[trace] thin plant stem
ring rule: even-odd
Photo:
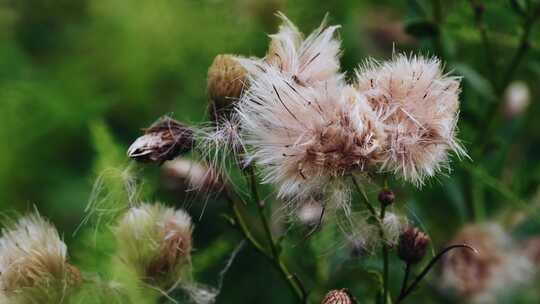
[[[404,275],[400,292],[399,296],[400,298],[405,291],[406,291],[409,277],[412,265],[410,263],[406,263],[406,265]]]
[[[382,244],[383,266],[383,303],[387,303],[387,301],[389,293],[389,249],[387,243],[386,245],[386,240],[384,237],[384,232],[381,227],[381,235],[383,244]],[[383,222],[385,215],[386,210],[386,206],[383,204],[381,208],[380,219],[381,223]]]
[[[534,25],[540,15],[540,4],[533,9],[531,14],[524,17],[523,32],[520,38],[520,41],[517,49],[506,70],[503,74],[503,80],[499,83],[495,84],[496,95],[501,96],[507,85],[512,81],[515,72],[530,48],[530,36]],[[498,120],[498,113],[500,113],[503,106],[503,104],[500,100],[497,105],[492,107],[488,114],[487,130],[484,135],[484,140],[478,151],[478,155],[482,155],[491,139]]]
[[[456,245],[452,245],[444,249],[435,256],[415,279],[407,289],[402,293],[400,295],[394,304],[397,304],[404,300],[417,286],[433,267],[445,254],[454,249],[460,248],[464,248],[477,252],[477,250],[470,246],[465,244],[458,244]]]
[[[248,225],[244,222],[237,205],[239,203],[234,200],[229,192],[226,188],[224,191],[224,196],[233,212],[237,226],[245,238],[260,252],[267,256],[266,252],[263,248],[261,244],[254,238],[250,231]]]
[[[498,82],[496,78],[498,74],[497,69],[495,58],[491,44],[488,37],[488,33],[486,25],[484,21],[484,8],[474,0],[468,0],[471,7],[475,16],[475,24],[479,32],[482,44],[485,54],[486,63],[489,70],[489,76],[492,83],[494,86]]]
[[[257,182],[254,170],[252,166],[248,166],[247,169],[252,198],[257,206],[258,213],[265,232],[266,237],[272,253],[270,258],[274,265],[281,273],[288,283],[290,287],[301,302],[305,303],[307,299],[307,293],[300,279],[288,269],[284,262],[281,258],[280,253],[277,247],[272,234],[270,225],[264,213],[264,205],[260,198],[257,188]]]
[[[383,303],[387,303],[389,288],[388,289],[389,283],[388,281],[389,277],[389,260],[388,247],[386,243],[386,239],[382,223],[385,215],[385,209],[384,205],[381,209],[380,217],[377,213],[376,210],[370,202],[368,197],[363,187],[359,184],[354,176],[351,176],[354,185],[356,189],[361,195],[362,199],[368,210],[372,216],[376,221],[378,226],[381,239],[383,243],[382,253],[383,255]]]

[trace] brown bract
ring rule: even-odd
[[[129,148],[127,154],[131,158],[141,162],[146,162],[162,164],[165,161],[170,160],[181,154],[189,152],[193,147],[194,143],[193,132],[190,128],[167,116],[160,119],[145,131],[144,135],[136,139],[134,143]]]
[[[411,226],[406,229],[399,237],[398,253],[398,257],[402,260],[409,264],[415,264],[421,261],[426,254],[427,246],[429,243],[429,237],[424,233],[417,228]]]

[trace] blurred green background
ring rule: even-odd
[[[525,53],[517,65],[512,60],[523,36],[525,19],[508,0],[485,1],[480,24],[469,1],[414,1],[364,0],[341,1],[231,0],[155,0],[151,1],[107,0],[0,0],[0,192],[0,212],[9,214],[37,209],[55,223],[70,247],[74,261],[88,271],[94,267],[107,268],[102,262],[108,254],[104,248],[101,253],[88,251],[90,241],[82,234],[72,235],[82,219],[95,180],[100,171],[109,167],[123,168],[128,162],[125,151],[142,129],[167,112],[180,121],[194,123],[206,120],[206,72],[214,57],[221,53],[264,56],[268,41],[267,34],[277,31],[276,11],[281,10],[306,33],[316,27],[328,12],[331,24],[341,24],[340,36],[343,41],[342,67],[351,77],[355,67],[369,56],[381,59],[390,59],[393,50],[440,56],[446,63],[446,69],[464,77],[459,135],[473,160],[453,161],[453,172],[432,181],[420,191],[395,183],[402,210],[418,219],[432,237],[434,248],[440,248],[463,223],[493,219],[505,222],[522,212],[526,217],[511,229],[518,239],[539,233],[540,173],[540,108],[536,104],[540,74],[540,28],[532,25]],[[192,198],[187,200],[161,187],[158,168],[137,166],[137,171],[144,179],[145,198],[188,207],[195,221],[195,274],[202,282],[214,285],[228,255],[240,238],[219,215],[226,211],[223,201],[210,199],[204,216],[200,217],[204,203]],[[291,243],[287,252],[290,262],[317,299],[330,288],[349,287],[363,304],[363,296],[373,299],[369,290],[373,280],[360,265],[370,262],[351,258],[346,247],[323,235],[310,243]],[[267,261],[248,248],[243,250],[227,275],[217,303],[292,303],[288,288]],[[503,115],[504,89],[513,80],[524,81],[530,89],[531,103],[524,113],[510,117]],[[445,303],[434,290],[428,287],[416,295],[421,303]],[[482,43],[481,28],[488,30],[489,46]],[[524,7],[538,5],[536,1],[516,1]],[[539,290],[529,290],[524,299],[537,297]]]

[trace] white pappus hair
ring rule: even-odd
[[[292,78],[296,82],[303,85],[313,85],[327,81],[332,78],[336,77],[339,73],[340,66],[339,57],[341,53],[340,46],[340,42],[336,37],[336,30],[341,26],[326,26],[326,18],[316,30],[314,30],[305,40],[303,35],[293,23],[282,13],[278,13],[278,17],[282,20],[278,33],[270,35],[271,40],[267,54],[264,60],[271,65],[277,67],[281,73],[288,77]]]
[[[80,271],[67,263],[67,247],[60,237],[55,227],[36,213],[21,218],[14,225],[2,230],[2,236],[0,240],[0,294],[12,303],[63,303],[74,286],[80,284]]]
[[[453,151],[459,156],[466,156],[466,152],[456,138],[459,109],[460,78],[443,74],[441,63],[437,58],[426,58],[419,56],[408,56],[401,54],[394,56],[393,60],[380,64],[372,60],[365,63],[357,72],[357,88],[359,92],[366,95],[369,102],[375,111],[381,115],[388,136],[385,145],[380,168],[385,171],[391,171],[406,180],[412,182],[418,186],[422,185],[427,177],[433,176],[443,168],[448,167],[448,151]]]
[[[281,72],[277,68],[266,63],[244,61],[245,66],[252,65],[250,69],[259,71],[250,75],[250,87],[239,102],[238,111],[241,121],[241,131],[246,144],[250,148],[253,158],[263,169],[264,176],[263,182],[279,184],[279,197],[301,197],[323,189],[332,183],[333,179],[353,172],[366,170],[372,158],[376,157],[380,146],[384,139],[384,134],[376,114],[371,109],[365,98],[351,87],[346,86],[340,81],[328,81],[316,87],[303,86]]]

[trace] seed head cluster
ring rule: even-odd
[[[280,197],[304,198],[317,192],[325,192],[339,180],[349,175],[366,175],[379,172],[392,172],[403,179],[419,186],[448,165],[448,152],[453,151],[459,156],[466,154],[456,138],[456,126],[458,118],[460,83],[459,78],[444,74],[439,59],[416,56],[395,55],[391,61],[383,64],[370,62],[359,68],[352,84],[346,82],[339,66],[340,42],[336,36],[337,26],[327,26],[325,22],[305,39],[296,26],[281,14],[282,23],[277,34],[271,35],[270,47],[265,58],[237,59],[248,72],[249,86],[244,92],[237,107],[241,137],[252,157],[262,169],[264,182],[278,184]]]

